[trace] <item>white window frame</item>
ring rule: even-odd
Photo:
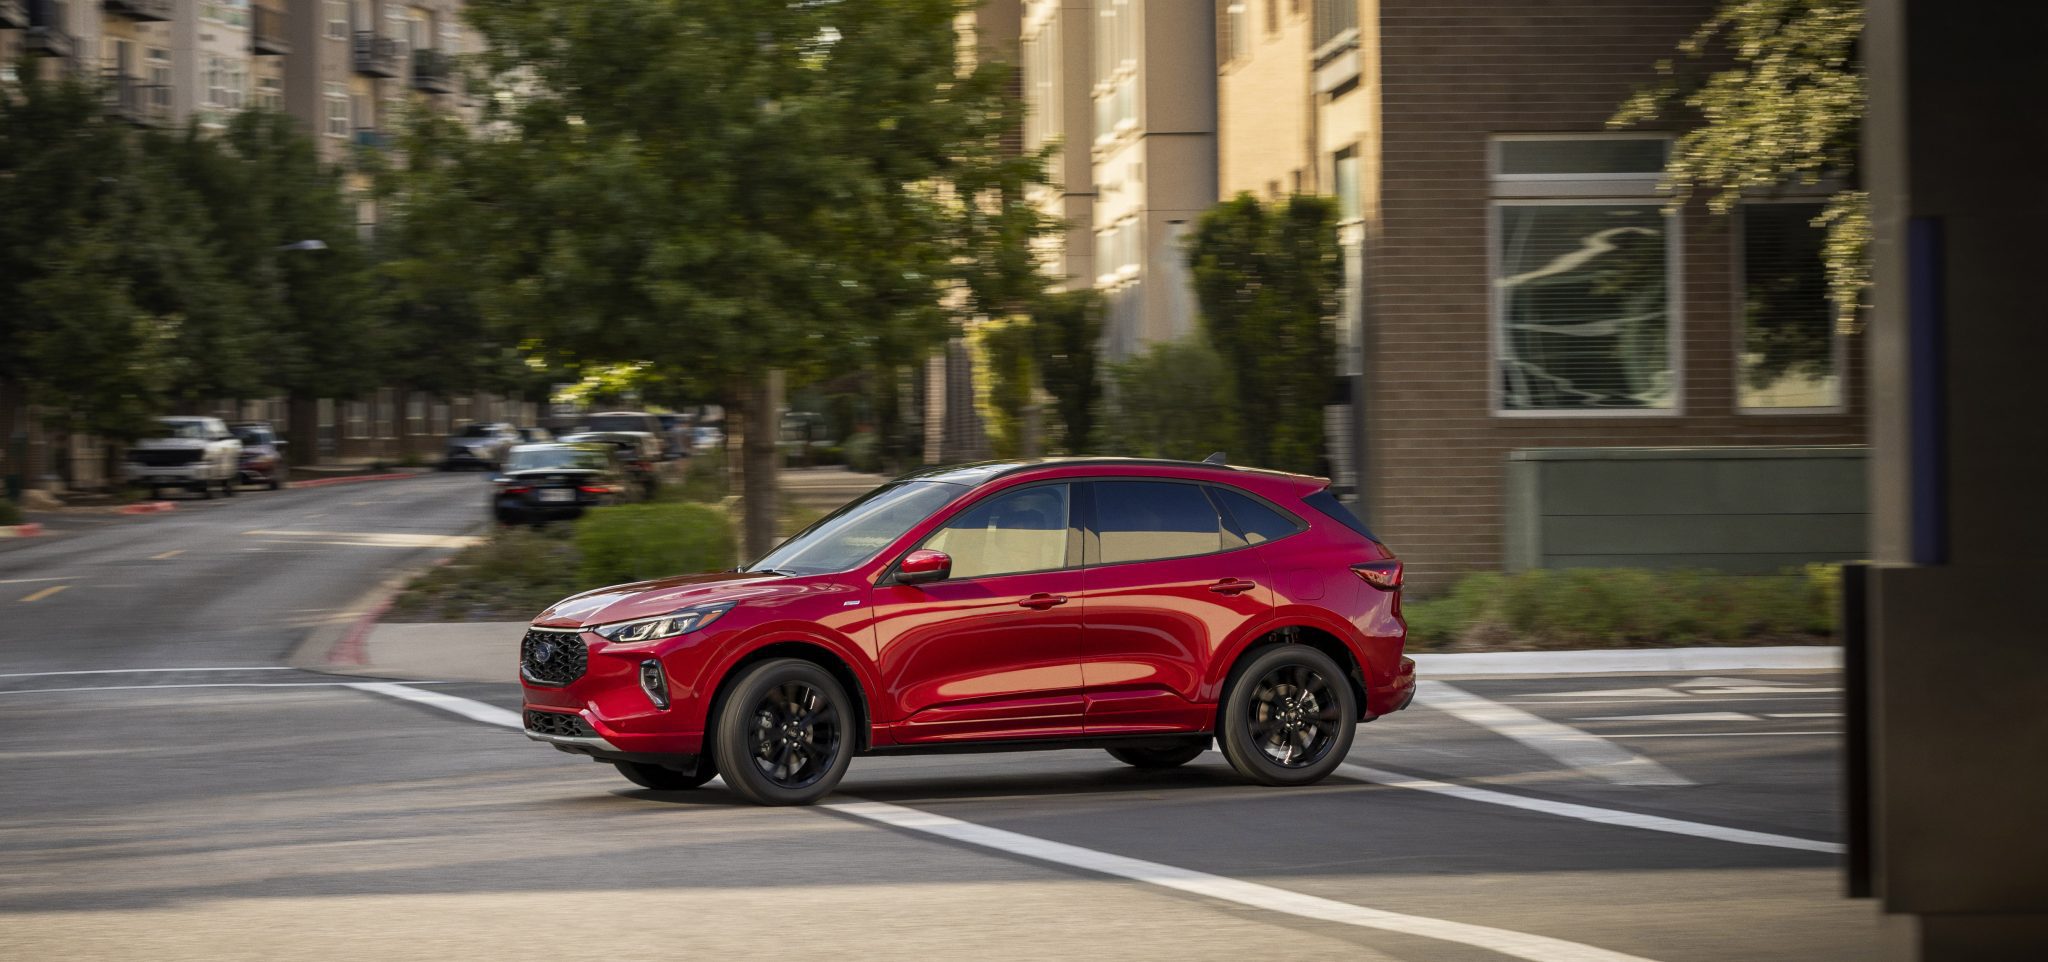
[[[1731,405],[1737,415],[1768,417],[1834,415],[1847,414],[1849,409],[1850,373],[1848,361],[1848,340],[1834,321],[1830,323],[1831,353],[1837,385],[1837,403],[1830,406],[1784,407],[1745,407],[1742,398],[1742,355],[1745,345],[1747,318],[1744,306],[1747,289],[1744,249],[1747,222],[1743,210],[1752,205],[1788,204],[1825,205],[1829,196],[1821,193],[1793,193],[1773,197],[1744,198],[1737,206],[1730,234],[1730,257],[1732,284],[1730,295],[1732,376]]]
[[[1490,415],[1508,419],[1673,418],[1687,415],[1684,342],[1685,319],[1684,218],[1680,212],[1666,210],[1667,351],[1672,372],[1671,405],[1663,408],[1506,409],[1502,380],[1502,362],[1505,356],[1504,303],[1497,281],[1500,274],[1501,209],[1508,206],[1629,206],[1662,205],[1668,200],[1656,191],[1663,174],[1582,175],[1578,174],[1500,175],[1498,143],[1508,140],[1672,139],[1670,134],[1604,133],[1496,134],[1487,142],[1487,167],[1492,195],[1487,205],[1486,272],[1488,335],[1487,393]]]
[[[325,0],[324,13],[326,20],[323,34],[327,39],[342,40],[350,40],[353,26],[351,18],[351,5],[345,0]]]
[[[343,83],[328,82],[323,93],[325,107],[323,132],[327,137],[345,139],[351,135],[352,101],[347,85]],[[339,120],[340,130],[335,129]]]

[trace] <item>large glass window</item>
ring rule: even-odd
[[[1215,552],[1229,547],[1216,510],[1200,485],[1165,482],[1131,481],[1094,482],[1095,526],[1099,538],[1100,562],[1106,564],[1188,556]]]
[[[1339,209],[1340,219],[1346,221],[1355,220],[1363,216],[1359,189],[1358,154],[1356,147],[1348,147],[1334,154],[1334,180]]]
[[[1742,337],[1738,399],[1743,409],[1833,408],[1842,404],[1834,315],[1823,258],[1825,230],[1813,225],[1823,206],[1817,203],[1755,203],[1741,207]]]
[[[997,495],[968,507],[925,542],[924,547],[945,552],[952,558],[951,578],[959,579],[1058,569],[1068,565],[1068,535],[1070,512],[1070,486],[1055,483]]]
[[[1656,204],[1570,203],[1504,203],[1498,206],[1494,287],[1499,321],[1498,342],[1501,407],[1513,411],[1546,410],[1671,409],[1676,392],[1671,352],[1669,233],[1672,219]]]
[[[1062,57],[1059,13],[1055,13],[1040,24],[1034,33],[1023,40],[1024,89],[1027,100],[1026,131],[1026,149],[1035,150],[1063,136],[1062,88],[1061,83]]]
[[[963,492],[960,486],[938,482],[916,481],[886,485],[844,506],[774,549],[745,570],[803,575],[844,571],[862,563],[907,533],[909,529]]]

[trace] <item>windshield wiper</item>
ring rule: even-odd
[[[764,574],[769,575],[787,577],[792,577],[796,576],[794,572],[770,568],[752,568],[740,569],[736,568],[735,571],[739,573]]]

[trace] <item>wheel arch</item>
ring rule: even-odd
[[[1348,643],[1327,628],[1310,623],[1295,622],[1271,627],[1242,646],[1230,661],[1217,689],[1214,730],[1221,732],[1223,715],[1232,689],[1237,683],[1243,667],[1269,649],[1291,644],[1301,644],[1321,652],[1337,664],[1354,696],[1356,709],[1361,720],[1367,716],[1367,687],[1362,660]]]
[[[706,746],[713,743],[718,716],[734,678],[751,665],[778,658],[791,658],[815,664],[829,673],[852,695],[856,716],[856,751],[865,751],[872,747],[873,718],[868,696],[868,687],[848,659],[827,645],[811,639],[797,638],[782,638],[761,643],[748,649],[724,666],[719,672],[713,695],[707,706],[703,739]]]

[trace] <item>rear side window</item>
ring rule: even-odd
[[[1180,557],[1217,552],[1233,545],[1227,544],[1219,516],[1200,485],[1137,481],[1100,481],[1094,483],[1095,524],[1100,546],[1100,562],[1106,564]]]
[[[1258,544],[1286,537],[1302,529],[1297,520],[1282,513],[1256,499],[1226,487],[1217,486],[1211,489],[1222,503],[1224,509],[1236,523],[1249,544]]]
[[[1304,503],[1366,538],[1375,542],[1379,540],[1353,512],[1339,501],[1325,489],[1303,498]]]

